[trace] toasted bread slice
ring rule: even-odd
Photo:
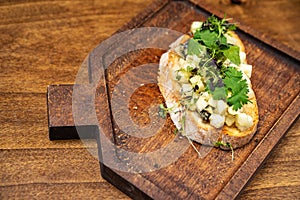
[[[177,46],[184,43],[190,38],[188,35],[184,35],[176,40],[174,43],[170,45],[170,50],[162,55],[160,60],[158,78],[158,86],[165,100],[165,102],[168,108],[174,108],[172,112],[169,113],[172,120],[178,130],[185,130],[181,132],[192,140],[205,145],[215,146],[216,143],[221,142],[224,144],[230,144],[230,148],[237,148],[241,147],[249,142],[257,130],[258,119],[259,121],[257,103],[255,95],[253,91],[249,77],[245,76],[247,80],[249,89],[248,97],[249,96],[250,103],[243,105],[243,112],[253,119],[253,123],[251,127],[247,127],[245,130],[241,130],[234,124],[230,126],[226,125],[220,128],[216,128],[209,123],[201,119],[200,115],[196,111],[186,110],[180,103],[181,96],[180,92],[181,86],[174,77],[174,73],[180,64],[180,56],[172,50]],[[240,47],[240,51],[245,53],[245,48],[242,42],[234,32],[229,32],[231,42]],[[241,59],[241,63],[247,64],[245,56]],[[185,124],[182,123],[183,111],[185,116]],[[224,149],[230,149],[229,146],[219,146]]]

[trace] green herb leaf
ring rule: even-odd
[[[198,56],[201,52],[202,51],[206,48],[205,47],[201,45],[196,41],[194,39],[190,39],[188,42],[187,53],[189,55],[196,55]]]
[[[232,31],[236,30],[236,25],[234,24],[229,24],[227,27],[228,31]]]
[[[223,45],[227,47],[228,46],[227,42],[227,38],[223,35],[221,35],[219,39],[220,46]]]
[[[213,99],[216,100],[223,100],[221,99],[225,100],[226,98],[226,92],[225,87],[220,84],[218,85],[211,80],[208,80],[207,83],[207,91],[211,94],[212,94]]]
[[[214,100],[225,100],[226,98],[226,92],[224,87],[216,87],[212,94]]]
[[[240,91],[236,93],[229,98],[228,97],[227,102],[229,105],[233,105],[233,110],[237,110],[236,111],[242,107],[243,105],[248,103],[249,102],[248,97],[246,94],[248,93],[248,92],[247,88],[243,87]]]
[[[180,122],[181,124],[181,129],[182,133],[186,134],[185,133],[185,125],[186,119],[186,115],[184,114],[181,118]]]
[[[227,99],[227,102],[231,107],[232,105],[234,110],[237,110],[243,106],[244,105],[251,101],[249,101],[247,94],[249,91],[247,82],[243,77],[242,72],[233,67],[229,67],[224,70],[225,78],[223,79],[227,93],[231,92],[231,96]]]
[[[212,32],[209,30],[205,30],[201,31],[201,32],[199,40],[201,40],[204,44],[206,46],[211,48],[215,46],[216,46],[216,42],[218,41],[218,34],[216,32]]]
[[[221,51],[224,53],[224,57],[225,56],[233,63],[237,65],[240,65],[241,61],[240,62],[240,57],[239,52],[240,50],[238,46],[230,46],[229,49],[223,50]]]

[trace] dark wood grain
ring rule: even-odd
[[[106,39],[142,10],[149,10],[139,15],[146,19],[151,13],[151,9],[146,8],[151,1],[44,1],[31,0],[17,1],[0,1],[0,70],[0,121],[1,125],[0,136],[0,164],[1,174],[0,199],[53,199],[57,198],[66,199],[128,199],[128,197],[102,179],[100,174],[98,161],[89,155],[81,141],[74,140],[68,141],[49,141],[47,123],[46,94],[47,85],[52,84],[73,83],[80,65],[88,53],[100,42]],[[276,199],[297,199],[300,195],[299,139],[300,127],[299,118],[265,163],[242,193],[239,199],[270,199],[270,194]],[[246,4],[232,5],[225,1],[205,0],[210,4],[242,22],[266,35],[276,39],[299,51],[299,19],[297,15],[300,3],[296,0],[287,1],[281,0],[276,1],[268,0],[247,0]],[[96,141],[90,140],[89,147],[96,149]],[[273,26],[278,20],[281,26]],[[55,157],[60,162],[53,162]],[[168,1],[160,1],[163,5]],[[288,36],[284,34],[288,31]],[[128,23],[133,25],[137,23]]]

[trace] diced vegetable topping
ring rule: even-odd
[[[227,22],[225,19],[220,20],[211,15],[206,22],[194,22],[191,27],[191,32],[193,33],[193,37],[189,39],[184,43],[172,48],[173,52],[179,56],[178,65],[171,76],[179,83],[181,96],[180,103],[186,110],[195,111],[204,122],[208,122],[216,128],[222,128],[225,124],[228,126],[235,126],[242,131],[246,130],[253,125],[253,121],[252,117],[242,112],[244,105],[251,102],[248,97],[250,80],[252,69],[251,65],[246,64],[246,54],[236,45],[236,39],[230,36],[228,31],[235,30],[235,25]],[[163,117],[171,110],[160,106],[160,113]],[[182,127],[184,127],[185,116],[182,121]]]
[[[220,20],[211,15],[205,22],[194,22],[191,27],[191,31],[194,36],[184,43],[172,49],[180,57],[177,69],[174,73],[173,77],[180,85],[181,104],[185,109],[197,112],[202,120],[209,123],[216,128],[222,128],[223,125],[231,126],[236,125],[237,128],[243,131],[247,129],[253,125],[253,121],[252,117],[242,112],[243,105],[250,102],[248,95],[249,91],[249,79],[251,76],[252,66],[245,63],[246,57],[245,53],[241,51],[239,47],[235,45],[236,41],[228,32],[236,28],[234,24],[228,22],[224,19]],[[167,110],[161,108],[162,116]]]

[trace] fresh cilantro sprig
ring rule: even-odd
[[[248,85],[246,80],[244,79],[243,78],[242,72],[233,67],[225,67],[227,68],[223,69],[224,77],[223,81],[225,85],[226,91],[227,93],[231,92],[231,96],[227,99],[227,103],[231,106],[233,106],[233,110],[237,110],[249,102],[251,102],[248,98],[247,94],[249,91]]]

